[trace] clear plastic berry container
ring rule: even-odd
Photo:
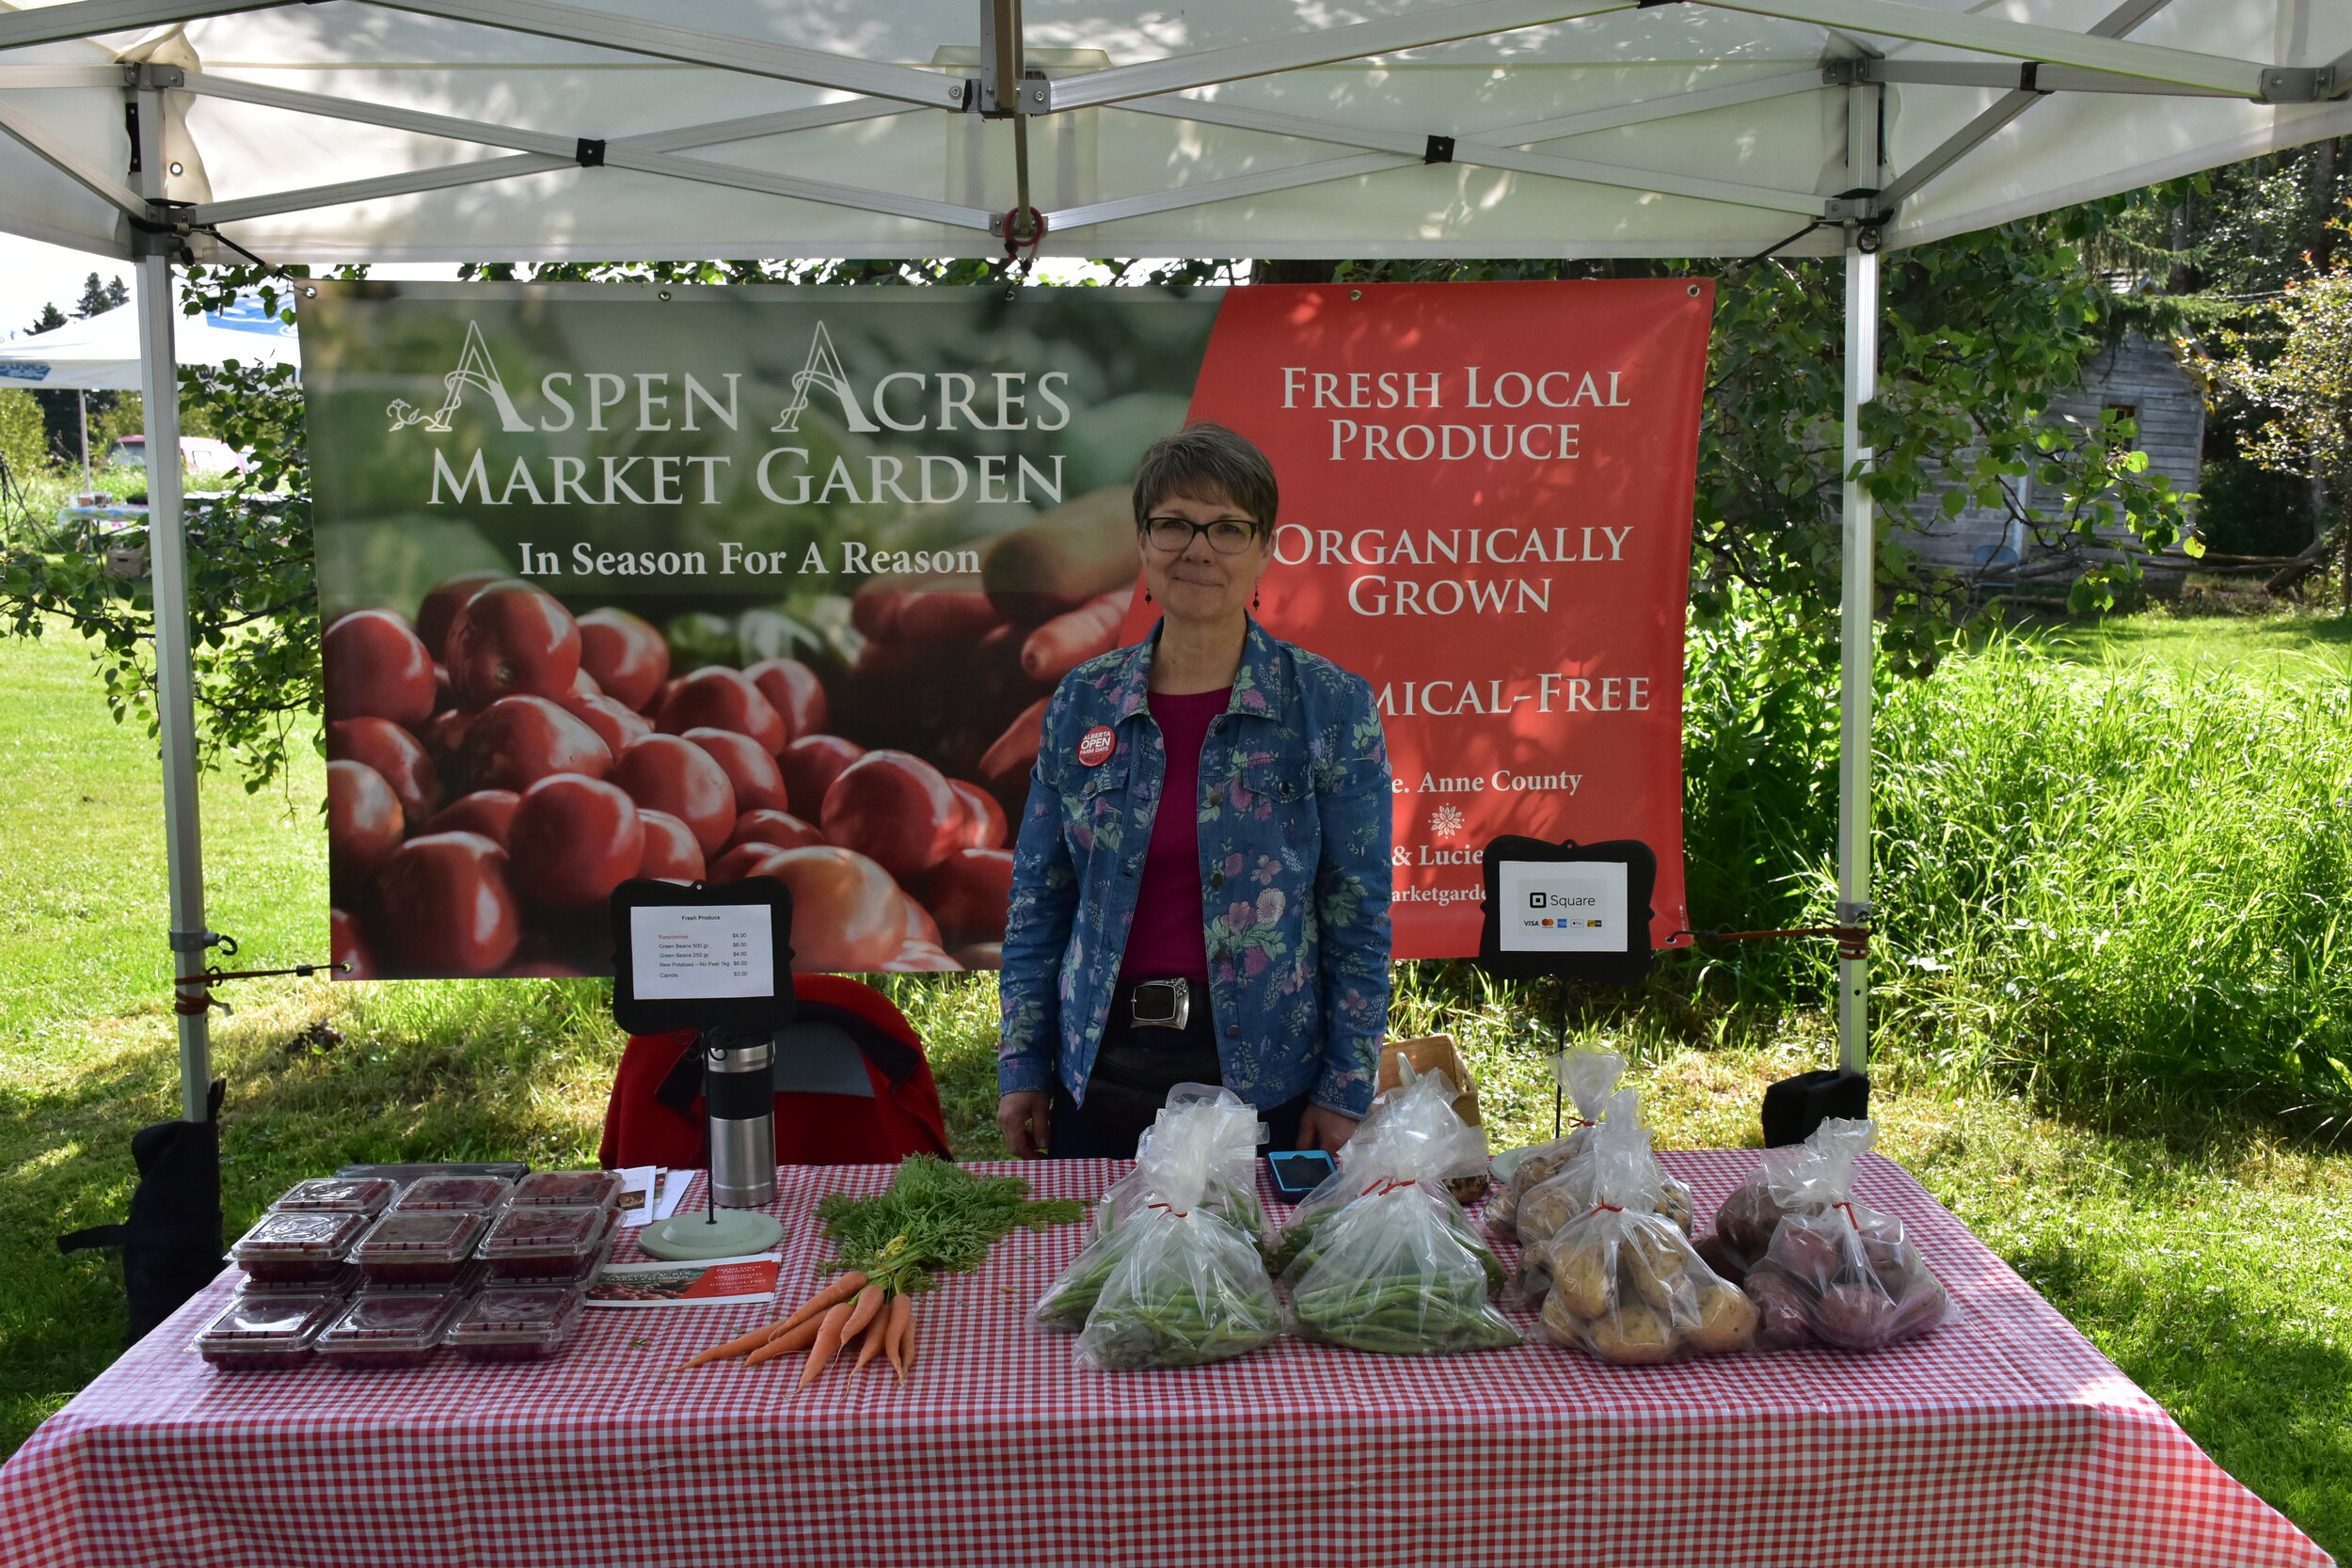
[[[447,1341],[464,1359],[482,1362],[507,1362],[544,1359],[557,1354],[575,1332],[583,1313],[584,1298],[575,1290],[552,1286],[489,1288],[472,1301],[448,1333]]]
[[[372,1288],[379,1283],[399,1286],[446,1284],[458,1279],[488,1223],[480,1212],[454,1210],[408,1211],[397,1208],[381,1217],[351,1253]]]
[[[326,1178],[301,1181],[278,1198],[272,1207],[275,1212],[349,1212],[373,1216],[388,1208],[399,1191],[397,1183],[382,1178]]]
[[[313,1348],[322,1356],[344,1366],[379,1369],[411,1368],[425,1363],[466,1298],[454,1291],[433,1292],[365,1292],[353,1300],[339,1317],[318,1333]]]
[[[239,1293],[255,1296],[280,1296],[297,1294],[322,1294],[345,1299],[362,1288],[362,1277],[355,1264],[338,1264],[333,1277],[324,1280],[308,1279],[294,1282],[256,1278],[248,1275],[238,1286]]]
[[[230,1248],[230,1256],[250,1278],[273,1284],[328,1283],[336,1278],[353,1246],[369,1229],[370,1217],[355,1212],[268,1212]]]
[[[506,1203],[516,1184],[500,1177],[469,1175],[426,1177],[410,1184],[394,1204],[395,1212],[447,1211],[484,1212],[497,1209]]]
[[[310,1355],[316,1336],[342,1307],[342,1299],[323,1293],[291,1293],[258,1295],[241,1293],[196,1338],[195,1348],[206,1362],[226,1370],[283,1370],[306,1363]]]
[[[511,1201],[516,1207],[595,1207],[617,1210],[627,1181],[620,1172],[609,1170],[537,1171],[524,1178],[514,1189]]]
[[[481,1255],[496,1278],[572,1277],[599,1260],[614,1229],[616,1212],[601,1208],[531,1207],[517,1205],[501,1214],[482,1244]]]
[[[482,1288],[487,1281],[488,1268],[476,1258],[463,1262],[454,1275],[445,1279],[431,1280],[398,1277],[389,1279],[362,1277],[356,1290],[377,1293],[413,1293],[439,1291],[469,1295]]]

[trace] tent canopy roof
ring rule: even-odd
[[[160,92],[174,222],[193,226],[198,255],[226,255],[207,229],[273,261],[994,255],[1018,192],[1016,140],[1025,141],[1030,200],[1047,218],[1043,255],[1522,256],[1753,254],[1820,220],[1790,251],[1834,251],[1858,219],[1899,246],[2352,130],[2352,0],[1771,0],[1645,4],[1630,0],[711,0],[687,10],[648,0],[358,0],[246,9],[207,0],[67,0],[0,15],[0,228],[100,253],[129,254],[137,216],[122,103],[133,78]],[[1875,120],[1881,163],[1849,165],[1851,121]],[[1018,121],[983,111],[1017,97]]]
[[[136,390],[142,387],[140,330],[135,308],[124,305],[78,321],[0,343],[0,388]],[[183,365],[219,365],[232,359],[246,366],[299,365],[298,343],[294,330],[274,314],[262,312],[257,300],[241,299],[233,309],[181,317],[175,324],[177,360]]]

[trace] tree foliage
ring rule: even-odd
[[[188,500],[184,522],[201,768],[237,772],[253,792],[282,774],[292,748],[314,744],[320,707],[319,630],[301,401],[292,369],[229,363],[218,369],[181,368],[181,402],[188,421],[251,453],[252,467]],[[155,733],[153,607],[151,583],[108,575],[102,553],[82,541],[12,540],[0,562],[0,625],[16,635],[40,637],[54,629],[72,631],[88,641],[108,705],[119,722],[138,721]],[[223,308],[242,290],[260,292],[265,310],[291,307],[283,284],[241,269],[192,269],[183,301],[189,314]],[[110,542],[145,547],[143,531]]]
[[[1864,409],[1864,434],[1876,457],[1866,483],[1878,504],[1877,572],[1884,644],[1899,669],[1929,670],[1967,603],[1963,583],[1929,566],[1914,542],[1974,503],[2005,512],[2048,547],[2072,551],[2085,562],[2073,594],[2075,610],[2112,609],[2120,589],[2138,576],[2137,553],[2165,549],[2187,538],[2185,499],[2136,451],[2133,421],[2112,414],[2095,425],[2043,420],[2049,398],[2076,385],[2093,356],[2150,316],[2146,306],[2114,291],[2093,267],[2090,251],[2111,205],[2024,221],[1884,256],[1879,396]],[[1597,261],[1340,263],[1339,280],[1712,276],[1719,284],[1696,499],[1694,607],[1703,617],[1721,613],[1725,587],[1735,581],[1789,607],[1826,637],[1825,612],[1837,604],[1842,546],[1843,262],[1830,258],[1702,263]],[[2089,551],[2129,546],[2120,560],[2101,561]]]

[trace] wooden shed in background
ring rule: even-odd
[[[2044,420],[2095,421],[2109,409],[2123,409],[2137,424],[2139,448],[2148,453],[2152,471],[2164,474],[2179,491],[2194,491],[2199,485],[2205,422],[2205,389],[2201,380],[2184,367],[2169,345],[2133,333],[2093,358],[2080,386],[2052,400]],[[2049,571],[2058,555],[2035,542],[2023,524],[2000,510],[1973,506],[1947,519],[1931,509],[1941,495],[1922,500],[1918,515],[1931,520],[1927,528],[1909,532],[1904,541],[1934,565],[1960,573],[1994,591],[2019,582],[2062,594],[2075,573]],[[2020,505],[2055,510],[2062,501],[2058,496],[2036,497],[2031,476],[2013,482]],[[2149,590],[2159,594],[2178,590],[2181,573],[2150,563]],[[2082,564],[2101,557],[2114,559],[2112,552],[2087,551]]]

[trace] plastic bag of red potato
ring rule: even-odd
[[[1782,1211],[1761,1259],[1750,1270],[1742,1287],[1764,1315],[1758,1348],[1778,1350],[1815,1340],[1844,1350],[1866,1353],[1931,1332],[1950,1316],[1950,1299],[1896,1218],[1877,1212],[1852,1195],[1853,1164],[1874,1139],[1875,1128],[1867,1121],[1831,1121],[1809,1158],[1777,1161],[1766,1169],[1771,1200]]]

